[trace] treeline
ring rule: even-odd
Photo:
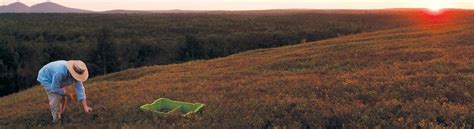
[[[110,73],[130,68],[153,65],[177,63],[193,60],[221,57],[240,52],[260,48],[268,48],[299,43],[303,39],[313,41],[358,33],[403,26],[412,25],[414,21],[402,18],[397,14],[329,14],[307,13],[283,14],[274,15],[268,14],[208,14],[202,13],[200,14],[0,14],[0,95],[2,96],[28,88],[36,84],[37,72],[42,66],[51,61],[77,59],[84,60],[88,65],[92,76]]]

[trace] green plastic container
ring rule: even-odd
[[[204,104],[198,103],[192,103],[177,101],[166,98],[161,98],[156,100],[152,103],[143,105],[139,108],[143,110],[144,111],[150,111],[162,116],[166,116],[170,114],[178,112],[183,114],[183,116],[189,116],[200,111],[204,106]]]

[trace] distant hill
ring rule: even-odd
[[[90,13],[94,11],[91,11],[79,9],[71,8],[67,7],[51,2],[46,2],[34,5],[30,7],[20,2],[16,2],[5,6],[0,6],[0,13]]]
[[[1,13],[5,12],[14,13],[20,13],[27,12],[29,11],[29,7],[26,5],[20,2],[16,2],[5,6],[0,6],[0,11]]]

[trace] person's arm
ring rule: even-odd
[[[91,108],[87,105],[87,101],[88,100],[84,99],[80,101],[83,106],[84,112],[87,113],[91,113],[92,112],[92,108]]]
[[[85,89],[82,82],[78,81],[76,81],[75,84],[75,89],[77,97],[77,99],[79,102],[84,99],[86,99]]]
[[[88,106],[85,92],[85,89],[82,82],[78,81],[76,82],[75,83],[75,88],[77,96],[78,101],[81,102],[82,105],[85,113],[91,113],[93,109]]]

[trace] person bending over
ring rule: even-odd
[[[69,60],[71,61],[58,60],[47,64],[40,69],[38,73],[37,81],[39,81],[43,87],[48,96],[51,113],[53,118],[53,122],[56,122],[61,119],[61,116],[65,109],[67,100],[72,100],[72,95],[64,90],[66,86],[74,85],[77,96],[77,99],[82,105],[85,113],[92,113],[92,108],[88,106],[86,99],[85,89],[82,83],[87,80],[89,76],[88,70],[86,64],[79,60]]]

